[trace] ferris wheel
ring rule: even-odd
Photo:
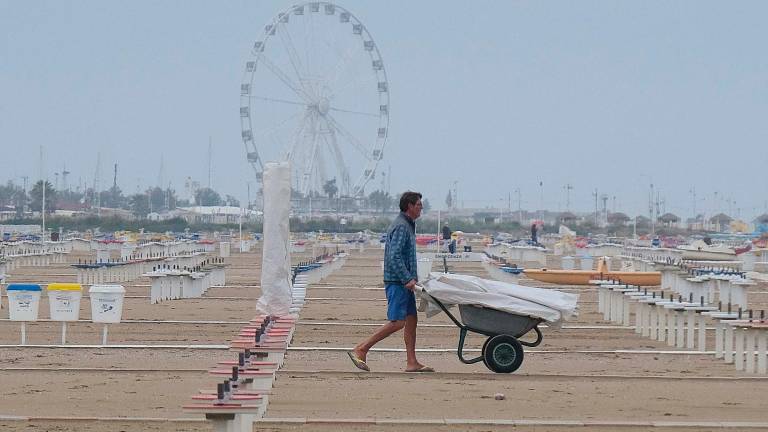
[[[242,79],[240,114],[243,141],[246,147],[247,159],[260,182],[265,161],[287,160],[291,162],[295,189],[302,194],[322,193],[327,182],[334,182],[340,196],[361,196],[366,184],[375,177],[377,164],[381,161],[388,134],[390,109],[388,80],[380,52],[370,33],[360,20],[344,8],[328,2],[308,2],[292,6],[278,14],[268,23],[254,44]]]

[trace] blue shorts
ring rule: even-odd
[[[387,319],[390,321],[398,321],[405,320],[408,315],[417,315],[415,295],[412,291],[406,289],[404,285],[388,283],[385,285],[385,289],[387,300]]]

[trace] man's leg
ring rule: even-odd
[[[406,326],[409,316],[404,320],[390,321],[381,327],[371,336],[353,348],[353,351],[358,358],[365,362],[366,360],[368,351],[377,343]],[[414,325],[414,344],[415,342],[415,323]]]
[[[407,305],[407,310],[405,322],[404,339],[407,357],[406,371],[433,372],[434,370],[419,363],[416,357],[416,341],[417,335],[416,333],[418,320],[415,296],[413,293],[408,293],[410,294]]]
[[[414,370],[419,369],[422,365],[417,361],[415,349],[416,343],[416,332],[418,319],[416,314],[412,315],[408,315],[405,320],[404,339],[407,357],[407,363],[406,370]]]

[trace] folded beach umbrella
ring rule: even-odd
[[[429,294],[447,305],[468,304],[483,306],[515,314],[540,318],[554,325],[559,325],[562,321],[571,319],[578,314],[578,295],[555,290],[530,287],[466,275],[437,273],[432,273],[430,279],[424,283],[424,290]],[[441,310],[435,305],[427,309],[427,316],[432,316]]]
[[[261,283],[262,295],[257,302],[257,308],[260,312],[272,315],[288,315],[292,299],[289,220],[291,187],[290,178],[290,166],[288,162],[267,163],[263,175],[264,210],[263,219],[263,245]]]

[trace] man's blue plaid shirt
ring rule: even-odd
[[[417,279],[417,265],[416,246],[415,223],[410,217],[401,212],[388,228],[385,250],[384,265],[384,283],[395,283],[404,285],[413,279]]]

